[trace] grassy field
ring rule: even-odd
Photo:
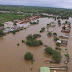
[[[19,20],[23,18],[29,17],[30,15],[25,14],[21,15],[16,13],[0,13],[0,22],[4,23],[3,22],[11,21],[15,19],[19,19]]]

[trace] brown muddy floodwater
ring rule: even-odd
[[[28,28],[25,30],[18,32],[14,35],[13,34],[9,34],[5,36],[2,38],[0,38],[0,72],[36,72],[40,72],[40,67],[44,66],[51,67],[56,67],[65,66],[67,65],[63,63],[59,64],[46,64],[45,65],[44,60],[49,60],[47,59],[51,60],[52,59],[51,56],[47,55],[46,55],[44,51],[45,47],[41,46],[35,47],[30,47],[22,43],[21,40],[26,40],[26,36],[28,36],[28,34],[39,34],[37,33],[41,34],[41,37],[37,39],[44,41],[43,42],[44,44],[49,46],[53,48],[54,50],[56,46],[52,36],[51,38],[47,37],[47,30],[46,28],[45,32],[41,33],[39,32],[42,27],[46,27],[46,24],[54,21],[54,19],[50,18],[51,19],[45,18],[41,18],[39,19],[40,21],[39,25],[33,25]],[[30,61],[25,61],[24,58],[24,54],[27,52],[30,51],[32,54],[33,52],[35,62],[34,62],[32,65]],[[61,47],[62,49],[61,53],[63,57],[62,59],[62,63],[64,61],[66,61],[66,59],[64,55],[64,54],[68,52],[65,51],[65,47]],[[57,27],[56,25],[56,29],[55,28],[49,28],[52,30],[55,29],[54,31],[52,32],[57,32],[59,36],[61,33],[61,27]],[[59,72],[69,72],[67,71],[56,71]],[[21,44],[20,45],[18,48],[17,43]],[[68,42],[70,42],[72,38],[70,39],[69,39],[70,41]],[[72,66],[71,64],[69,67]],[[69,50],[71,49],[69,48],[68,48]],[[53,72],[52,69],[51,72]],[[71,50],[70,53],[72,52]],[[62,22],[64,22],[63,20]],[[32,71],[31,70],[32,67]],[[57,21],[56,22],[57,24]]]

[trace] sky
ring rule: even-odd
[[[71,8],[72,10],[72,0],[0,0],[0,4],[7,5],[18,5],[31,6],[41,6],[48,7],[52,7],[65,8]]]

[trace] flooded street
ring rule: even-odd
[[[21,40],[26,40],[26,36],[28,36],[30,34],[41,34],[41,37],[37,39],[39,40],[42,40],[45,46],[46,45],[47,45],[53,48],[54,49],[55,49],[56,45],[54,41],[54,39],[52,36],[51,38],[47,36],[47,29],[44,29],[46,30],[42,33],[38,32],[40,31],[42,27],[46,27],[46,24],[51,22],[55,22],[55,20],[51,18],[47,19],[49,18],[41,18],[39,19],[40,23],[37,25],[33,25],[26,29],[27,30],[23,30],[19,32],[17,32],[14,36],[13,34],[9,34],[7,35],[2,38],[0,36],[0,72],[36,72],[40,72],[40,67],[44,66],[51,67],[58,67],[65,66],[67,65],[63,63],[57,64],[46,64],[45,65],[44,60],[52,60],[52,57],[50,55],[46,55],[44,51],[45,47],[44,46],[30,47],[21,42]],[[62,62],[66,60],[66,59],[64,55],[65,53],[66,55],[67,51],[64,49],[68,48],[68,52],[70,54],[70,58],[71,58],[69,63],[68,65],[70,69],[70,71],[58,71],[57,69],[57,72],[71,72],[72,68],[72,60],[71,62],[72,56],[72,48],[71,50],[72,44],[71,45],[72,41],[72,36],[71,38],[72,34],[72,30],[71,29],[69,41],[68,44],[68,46],[66,47],[59,47],[62,48],[61,55],[62,53]],[[29,61],[24,60],[24,54],[27,52],[30,51],[32,54],[33,52],[35,62],[33,64]],[[55,32],[59,35],[57,36],[61,35],[61,27],[56,26],[55,28],[51,28],[49,29],[53,31],[51,32]],[[18,48],[17,43],[21,44],[20,45]],[[61,21],[63,22],[66,20]],[[71,20],[72,19],[68,20],[71,21]],[[53,72],[53,70],[50,71]],[[32,67],[32,71],[31,70]],[[57,21],[56,22],[57,24]]]

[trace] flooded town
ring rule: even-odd
[[[50,72],[54,72],[54,69],[57,72],[71,72],[72,68],[70,67],[72,67],[71,60],[71,42],[72,38],[71,37],[72,33],[71,26],[68,24],[64,25],[64,24],[66,20],[61,20],[61,24],[63,25],[59,26],[58,25],[58,20],[54,21],[56,20],[52,18],[42,18],[36,17],[36,18],[31,20],[32,22],[35,21],[35,23],[38,19],[39,23],[35,25],[31,25],[30,22],[30,21],[25,23],[24,21],[21,25],[20,23],[23,21],[18,20],[14,20],[16,24],[17,25],[13,25],[14,22],[5,22],[4,29],[4,33],[5,33],[18,29],[22,28],[24,29],[18,32],[15,33],[17,34],[13,34],[11,33],[5,35],[7,36],[0,37],[0,71],[2,72],[6,72],[4,71],[9,72],[40,72],[40,68],[43,67],[48,67],[50,68]],[[38,40],[42,40],[43,44],[44,45],[33,47],[26,45],[28,44],[22,43],[22,40],[26,41],[26,37],[31,34],[40,34],[41,36],[42,37],[36,39]],[[55,50],[60,52],[62,56],[61,61],[59,62],[55,62],[53,58],[52,59],[52,55],[48,54],[46,54],[44,50],[47,47],[51,47]],[[34,60],[33,63],[31,61],[25,60],[24,59],[24,55],[26,52],[30,52],[32,53],[34,57],[33,60]],[[56,41],[58,42],[54,41],[54,37],[53,35],[49,37],[48,34],[49,32],[54,33],[58,33],[56,37],[60,38]],[[60,50],[56,49],[56,43],[60,43],[61,44],[60,48],[62,49]],[[40,31],[44,26],[45,28],[44,32],[41,33]],[[72,23],[72,18],[69,18],[68,22]],[[70,56],[68,59],[65,55],[65,54],[69,54]],[[64,26],[68,29],[65,29],[63,32],[62,27]],[[16,45],[19,44],[19,46]],[[49,25],[50,24],[52,25]]]
[[[71,5],[72,7],[71,1],[57,0],[50,1],[50,0],[15,0],[9,1],[11,0],[1,0],[0,3],[1,4],[0,7],[0,72],[71,72],[72,70],[72,34],[72,10]]]

